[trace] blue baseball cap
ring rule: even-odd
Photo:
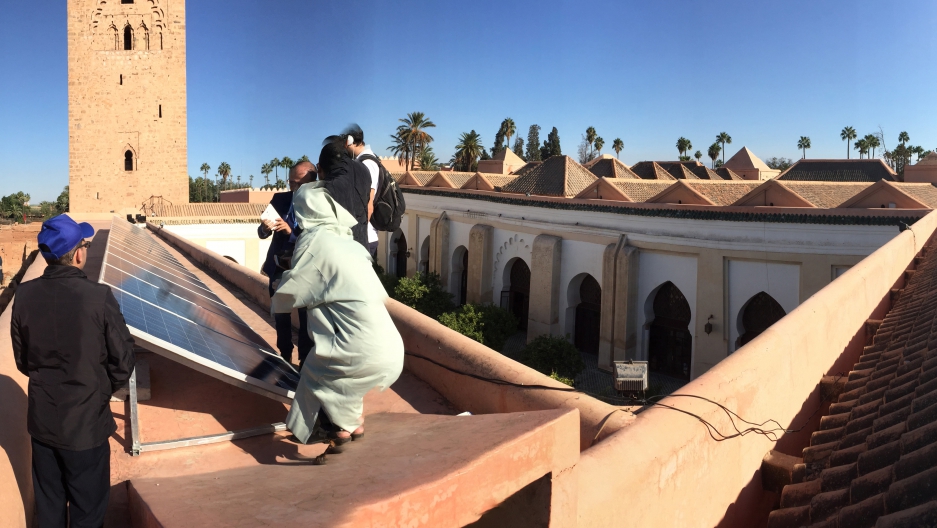
[[[44,221],[37,239],[40,251],[44,258],[51,260],[57,260],[77,246],[83,239],[92,237],[94,233],[94,228],[86,222],[78,223],[64,213]]]

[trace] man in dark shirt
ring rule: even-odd
[[[281,217],[276,222],[262,223],[258,226],[258,235],[261,240],[273,236],[261,271],[269,278],[268,290],[272,298],[284,269],[283,262],[278,263],[278,258],[291,253],[297,237],[296,224],[292,207],[292,195],[301,185],[312,181],[316,175],[315,167],[310,161],[302,161],[293,166],[289,173],[289,181],[290,191],[275,193],[270,203]],[[275,314],[275,326],[277,334],[277,347],[284,360],[291,363],[293,350],[291,317],[289,313]],[[299,308],[298,313],[300,326],[298,348],[298,356],[301,366],[314,344],[307,331],[307,313],[305,308]]]
[[[12,309],[11,335],[15,361],[19,371],[29,377],[27,427],[32,439],[33,480],[39,527],[87,527],[103,525],[110,489],[109,436],[117,430],[109,405],[110,395],[127,383],[135,364],[133,341],[110,287],[90,281],[83,272],[90,243],[83,240],[94,235],[94,229],[87,223],[78,224],[65,214],[45,221],[38,236],[39,248],[48,265],[41,277],[21,284],[17,290]]]

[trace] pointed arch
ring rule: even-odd
[[[150,49],[149,30],[145,23],[141,21],[137,31],[140,37],[142,45],[141,48],[147,51]]]
[[[680,289],[668,280],[652,292],[646,304],[653,318],[650,320],[648,354],[649,370],[680,379],[689,380],[691,375],[692,357],[692,335],[689,330],[689,324],[692,318],[692,311],[688,301]]]
[[[786,315],[785,309],[773,297],[762,290],[747,301],[738,314],[737,326],[739,330],[738,347],[743,346],[759,335],[776,322]]]
[[[134,49],[134,38],[133,29],[129,22],[124,26],[123,33],[123,50],[128,51]]]

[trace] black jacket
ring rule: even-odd
[[[41,277],[21,284],[17,289],[12,310],[11,333],[14,356],[18,370],[29,377],[27,427],[32,437],[51,446],[71,450],[84,450],[102,445],[117,428],[109,407],[110,396],[128,381],[135,364],[134,343],[110,287],[90,281],[81,270],[72,266],[48,266]]]
[[[278,231],[272,233],[272,239],[264,262],[261,269],[264,274],[272,280],[276,271],[276,264],[273,257],[286,249],[290,249],[290,241],[291,235]],[[270,202],[282,219],[290,224],[291,229],[295,228],[293,215],[289,214],[292,202],[293,193],[291,191],[275,193]],[[271,233],[263,224],[258,226],[258,238],[265,239],[271,236]]]
[[[351,158],[345,158],[331,169],[324,180],[326,188],[338,204],[345,208],[358,222],[351,230],[355,240],[368,249],[368,205],[370,201],[371,177],[370,172],[364,164]]]

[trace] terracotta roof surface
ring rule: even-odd
[[[419,181],[420,185],[425,185],[435,176],[436,172],[430,171],[409,171],[408,173],[418,181]]]
[[[720,167],[714,170],[714,171],[725,180],[745,180],[741,176],[729,169],[725,167]]]
[[[531,171],[504,186],[504,192],[563,197],[571,198],[578,194],[590,184],[597,180],[596,176],[580,165],[568,156],[553,156]]]
[[[914,165],[937,165],[937,152],[931,152],[922,159]]]
[[[699,165],[697,166],[691,166],[687,167],[690,171],[694,173],[697,177],[701,179],[714,180],[722,180],[723,176],[703,165]]]
[[[715,183],[705,183],[701,181],[692,181],[686,182],[689,186],[704,196],[716,205],[725,206],[731,205],[760,185],[762,182],[755,181],[737,182],[728,183],[721,180]]]
[[[926,205],[932,208],[937,207],[937,188],[932,184],[926,183],[922,184],[900,183],[895,184],[899,189]]]
[[[815,182],[783,181],[779,182],[785,187],[793,191],[819,208],[835,208],[869,187],[870,183],[837,183]]]
[[[532,170],[538,166],[543,162],[540,161],[532,161],[527,163],[518,169],[511,173],[516,176],[521,176]]]
[[[518,178],[518,176],[513,175],[491,174],[483,174],[483,176],[489,180],[494,187],[504,187]]]
[[[863,160],[800,160],[779,176],[777,179],[791,181],[816,181],[839,182],[866,182],[873,183],[880,180],[895,181],[895,173],[879,159]]]
[[[650,161],[642,161],[632,166],[631,170],[642,179],[649,180],[673,180],[677,179],[656,162]]]
[[[690,170],[682,163],[662,163],[657,163],[675,178],[678,179],[684,179],[693,180],[700,178]]]
[[[204,219],[210,217],[242,217],[257,220],[268,204],[262,203],[190,203],[178,205],[155,205],[152,212],[159,217],[199,217]]]
[[[614,158],[600,158],[590,163],[588,168],[592,173],[598,177],[616,178],[635,179],[639,179],[639,176],[633,172],[625,164]]]
[[[445,176],[454,184],[455,188],[459,188],[463,186],[467,181],[476,174],[472,172],[448,171],[446,172],[439,173]]]
[[[651,180],[645,181],[639,180],[617,179],[608,179],[607,181],[619,189],[635,202],[644,202],[662,192],[673,185],[673,181],[655,181]]]
[[[801,527],[921,527],[937,525],[937,255],[933,245],[924,249],[925,257],[878,328],[872,341],[849,373],[843,392],[820,422],[820,429],[812,434],[810,446],[803,450],[803,464],[794,465],[793,482],[782,489],[779,509],[771,512],[768,528]]]

